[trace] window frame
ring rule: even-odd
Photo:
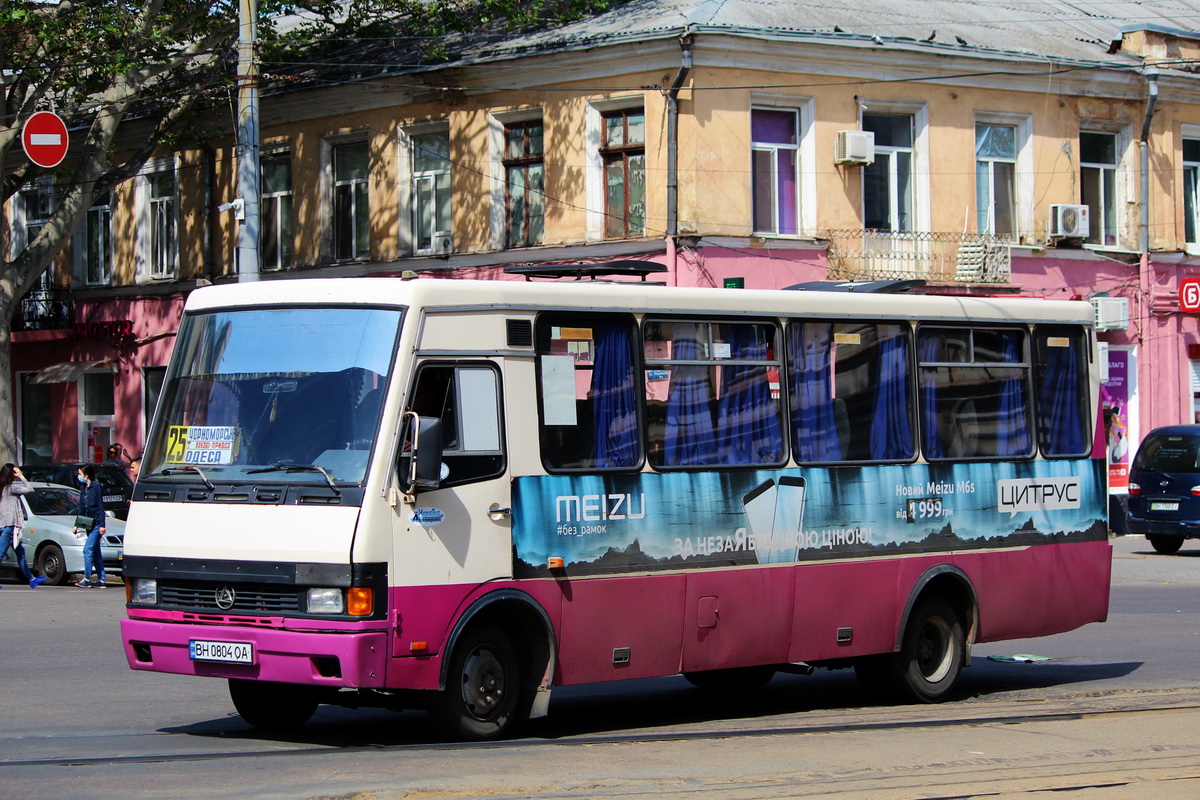
[[[262,220],[260,231],[260,254],[261,268],[265,271],[282,271],[292,267],[295,247],[294,188],[292,177],[292,150],[285,148],[278,148],[263,152],[260,161],[260,184],[263,188],[260,200],[260,213]],[[269,163],[285,161],[287,165],[287,190],[267,192],[266,172]],[[268,262],[270,234],[274,238],[276,249],[275,257]],[[268,231],[267,224],[274,221],[274,231]],[[273,217],[266,211],[270,207],[276,208]],[[286,216],[282,213],[286,206]]]
[[[546,193],[545,147],[546,127],[543,119],[540,115],[534,118],[505,121],[502,126],[502,144],[500,160],[503,174],[504,198],[504,236],[504,249],[537,246],[545,241]],[[513,178],[515,172],[521,173],[525,195],[521,213],[521,242],[514,241],[514,231],[513,188],[515,184]],[[518,130],[522,131],[522,141],[521,152],[517,155],[509,155],[509,143],[511,134]],[[532,152],[533,132],[536,127],[541,130],[541,146],[539,151]],[[530,177],[535,173],[531,168],[540,168],[541,188],[532,188]],[[535,211],[531,198],[535,193],[541,196],[540,214]],[[540,225],[535,236],[533,223],[540,219]]]
[[[602,167],[605,223],[604,238],[613,239],[639,238],[645,235],[647,191],[646,180],[646,116],[644,107],[614,109],[601,112],[599,154]],[[611,208],[611,197],[608,180],[609,169],[615,165],[620,165],[622,176],[621,191],[622,209]],[[635,228],[630,210],[634,176],[640,171],[642,212],[639,225]],[[609,120],[621,118],[624,144],[613,145],[608,142]],[[629,140],[629,115],[641,115],[641,141],[633,142]],[[630,159],[641,156],[640,168],[633,166]]]
[[[729,317],[716,314],[704,316],[688,315],[646,314],[640,321],[638,342],[641,348],[642,391],[639,402],[642,408],[647,463],[657,472],[738,469],[758,469],[782,467],[787,463],[790,454],[787,403],[782,384],[773,399],[776,419],[779,431],[779,457],[776,461],[732,462],[717,460],[703,464],[667,464],[655,446],[665,446],[665,429],[662,441],[655,438],[649,406],[650,380],[645,376],[653,370],[683,366],[699,366],[710,370],[708,377],[712,385],[709,404],[720,400],[714,368],[741,366],[761,367],[767,371],[768,379],[771,371],[780,377],[785,369],[782,325],[777,317]],[[702,352],[703,358],[694,360],[676,358],[674,353],[665,358],[650,358],[645,354],[649,341],[646,330],[653,324],[704,326],[706,333]],[[729,357],[722,358],[715,355],[714,326],[767,326],[771,335],[768,352],[774,357],[752,360]],[[714,448],[720,449],[720,429],[719,408],[713,408],[713,428]],[[668,395],[663,399],[664,415],[669,401],[670,384],[674,379],[673,372],[668,378]]]
[[[1037,405],[1034,376],[1032,331],[1026,326],[985,323],[952,326],[938,320],[923,320],[916,328],[915,342],[917,349],[916,373],[918,385],[919,446],[923,457],[931,463],[950,463],[984,461],[1026,461],[1035,459],[1039,452]],[[929,452],[930,421],[926,412],[925,379],[928,369],[967,370],[979,370],[984,371],[1006,369],[1021,370],[1022,398],[1024,402],[1024,434],[1029,442],[1025,453],[978,452],[969,454],[936,454]],[[922,337],[925,332],[938,330],[954,331],[966,334],[968,341],[968,352],[962,360],[927,361],[922,350]],[[976,341],[978,334],[1001,336],[1014,333],[1020,334],[1021,348],[1017,361],[978,361]],[[954,432],[966,431],[965,422],[970,421],[955,408],[953,412]],[[977,399],[991,399],[992,394],[964,398],[973,402]],[[932,431],[943,434],[943,427],[935,424]],[[940,447],[946,447],[946,441],[939,435]],[[992,383],[1001,383],[1004,378],[994,378]],[[1002,414],[997,411],[996,418],[1002,422]],[[980,434],[978,428],[975,433],[977,443]],[[938,382],[935,387],[940,388],[945,384]],[[975,404],[975,414],[981,413]],[[939,408],[936,416],[942,416]]]
[[[804,159],[801,150],[804,120],[801,109],[797,107],[772,107],[759,103],[750,106],[751,139],[750,145],[751,155],[750,176],[751,208],[751,227],[754,234],[785,237],[799,236],[802,228],[803,210],[801,187]],[[774,113],[790,113],[793,118],[793,143],[758,142],[753,139],[754,115],[758,111]],[[792,153],[791,179],[793,183],[792,200],[795,206],[794,217],[795,230],[789,231],[782,230],[781,213],[782,198],[781,183],[784,179],[780,166],[779,156],[785,152]],[[769,194],[771,201],[770,228],[759,226],[758,202],[761,188],[759,181],[760,175],[757,156],[761,153],[767,154],[769,167]]]
[[[1017,205],[1016,168],[1019,149],[1017,140],[1018,134],[1016,126],[978,120],[975,121],[976,162],[976,220],[978,233],[1002,236],[1012,236],[1017,234],[1019,229]],[[979,154],[980,128],[1010,128],[1013,133],[1013,152],[1011,156],[983,155]],[[997,173],[997,164],[1010,167],[1005,180],[1008,200],[1007,215],[1010,229],[1006,231],[997,231],[997,210],[1000,205],[999,179]],[[986,191],[982,181],[986,175]]]
[[[370,141],[362,135],[328,140],[329,150],[329,232],[330,254],[333,261],[338,262],[362,261],[369,259],[371,246],[370,239]],[[353,147],[364,147],[367,161],[366,171],[363,175],[346,178],[339,178],[339,154]],[[349,248],[346,255],[342,255],[344,243],[340,231],[338,195],[344,187],[348,188],[349,203],[348,210]],[[360,224],[359,213],[359,190],[366,208],[361,223],[366,226],[363,247],[359,247]]]
[[[873,163],[865,165],[862,170],[863,188],[863,223],[865,229],[885,231],[892,233],[911,233],[917,230],[916,219],[916,124],[913,114],[902,112],[871,111],[862,113],[862,121],[864,131],[868,117],[902,117],[908,120],[910,128],[910,145],[887,145],[875,140]],[[876,175],[881,176],[887,204],[887,228],[869,225],[867,211],[869,190]],[[899,164],[903,155],[907,156],[907,177],[902,187]],[[885,162],[887,167],[880,167]]]
[[[138,223],[137,276],[139,282],[153,282],[176,279],[179,273],[180,244],[179,235],[180,192],[178,173],[179,162],[177,156],[147,162],[137,176],[135,187],[135,202]],[[172,189],[170,195],[155,195],[155,177],[169,173]]]
[[[790,317],[785,320],[784,337],[787,347],[781,382],[787,402],[789,447],[793,460],[802,465],[825,464],[852,465],[881,464],[906,464],[915,461],[920,450],[918,421],[919,413],[915,388],[916,365],[915,332],[905,319],[842,317]],[[881,345],[889,328],[894,328],[903,339],[903,350],[907,366],[902,382],[911,449],[908,454],[894,458],[874,458],[855,455],[840,439],[844,425],[846,432],[865,427],[869,430],[874,423],[878,393],[871,395],[871,417],[854,418],[852,409],[844,401],[860,399],[854,394],[843,396],[837,392],[841,375],[852,373],[854,363],[862,361],[860,353],[852,352],[849,358],[839,359],[834,352],[836,344],[862,344],[853,341],[837,342],[838,335],[858,335],[852,330],[835,330],[840,326],[849,329],[871,327],[874,336],[870,364],[876,371],[867,377],[878,385],[878,370],[882,369],[883,356]],[[832,399],[842,399],[845,419],[839,424],[835,405],[833,423],[837,429],[842,457],[838,459],[818,458],[801,458],[798,437],[804,434],[795,416],[800,404],[799,392],[793,392],[793,384],[802,368],[805,354],[796,349],[796,331],[808,325],[828,325],[830,337],[827,350],[828,363],[821,368],[830,370],[830,390]],[[868,436],[855,436],[861,450],[864,442],[869,450],[872,438]],[[842,371],[843,364],[849,368]]]
[[[1124,185],[1126,174],[1123,164],[1130,140],[1128,126],[1115,126],[1102,122],[1083,120],[1079,130],[1079,157],[1080,203],[1089,206],[1091,230],[1088,237],[1084,239],[1084,246],[1093,249],[1121,249],[1125,228],[1124,199],[1131,196],[1128,187]],[[1084,161],[1082,135],[1098,135],[1111,137],[1113,145],[1113,159],[1109,163]],[[1096,170],[1103,205],[1098,207],[1089,202],[1085,194],[1087,183],[1084,170]],[[1111,186],[1112,198],[1108,197],[1104,188],[1106,175]],[[1112,242],[1104,241],[1106,228],[1111,230]]]
[[[472,359],[431,359],[419,363],[414,371],[412,383],[407,394],[405,410],[414,410],[418,387],[424,373],[435,370],[450,370],[453,374],[456,418],[454,431],[450,431],[443,422],[442,433],[442,460],[449,469],[448,474],[439,484],[439,489],[481,482],[502,477],[507,470],[508,454],[504,408],[505,404],[503,374],[498,365],[492,361]],[[496,430],[498,448],[494,450],[478,450],[448,449],[446,443],[455,439],[462,441],[462,420],[465,407],[460,387],[459,373],[466,370],[485,370],[491,373],[494,383],[496,404],[495,409]],[[403,476],[407,475],[406,457],[408,445],[401,450],[397,463],[402,485],[405,481]],[[466,474],[455,475],[455,464],[466,465]],[[411,434],[406,430],[403,438],[406,443],[411,441]]]
[[[114,196],[111,191],[99,202],[94,202],[85,213],[76,240],[78,274],[82,283],[87,286],[111,286],[114,277],[113,226]],[[102,267],[94,277],[93,255],[96,252],[102,252]]]
[[[548,311],[538,315],[534,323],[534,349],[536,361],[536,387],[540,461],[549,474],[637,472],[646,464],[643,377],[643,365],[641,359],[641,328],[638,320],[631,313],[609,312],[564,312]],[[571,435],[571,431],[564,430],[560,435],[550,435],[546,429],[553,427],[580,429],[580,424],[556,426],[547,424],[545,356],[562,355],[550,352],[550,342],[554,341],[552,330],[558,328],[594,328],[600,324],[622,325],[628,334],[630,364],[635,412],[635,435],[636,457],[631,463],[615,466],[596,466],[594,455],[590,463],[578,466],[564,465],[564,460],[549,450],[550,446]],[[580,371],[595,371],[594,359],[585,361],[577,358],[573,371],[577,376]],[[593,335],[590,356],[595,357],[595,339]],[[558,337],[564,341],[580,341],[584,340]],[[592,432],[593,445],[596,438]]]
[[[451,140],[449,126],[444,124],[433,128],[406,130],[406,160],[409,171],[408,177],[412,252],[417,255],[441,255],[436,246],[437,235],[452,233],[453,211],[453,163],[450,157]],[[420,140],[435,136],[445,138],[447,155],[444,160],[444,168],[434,169],[419,169],[417,149],[420,145]],[[425,203],[431,208],[429,230],[422,230],[421,213]],[[445,198],[438,189],[438,179],[445,176]],[[439,211],[443,198],[445,205],[446,218],[441,220]],[[422,201],[423,192],[427,192],[432,199]]]
[[[1190,255],[1200,255],[1200,125],[1182,124],[1180,154],[1183,175],[1181,185],[1184,221],[1184,249]],[[1195,142],[1197,151],[1195,159],[1189,160],[1187,156],[1187,142]]]

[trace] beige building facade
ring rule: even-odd
[[[1200,34],[1151,3],[1105,3],[1105,14],[1084,17],[1065,2],[1019,16],[987,4],[988,21],[974,3],[849,3],[839,12],[808,3],[692,3],[630,2],[594,20],[499,42],[461,43],[455,60],[439,68],[409,68],[367,51],[355,65],[270,83],[261,103],[260,279],[417,274],[503,278],[509,266],[639,259],[667,265],[666,281],[679,285],[774,287],[819,280],[924,279],[925,291],[958,294],[1019,294],[1093,301],[1113,368],[1109,397],[1116,486],[1121,484],[1120,461],[1151,426],[1200,420],[1200,324],[1180,307],[1180,285],[1200,271],[1200,93],[1193,72],[1200,56]],[[139,450],[183,298],[194,286],[244,278],[237,262],[236,176],[237,152],[231,133],[191,149],[163,153],[96,210],[44,283],[49,297],[63,297],[71,310],[26,302],[13,344],[22,460],[87,458],[110,440]],[[33,189],[8,204],[8,246],[17,250],[38,219]],[[113,399],[90,411],[88,397],[111,389]],[[83,367],[48,375],[46,369],[64,363]]]

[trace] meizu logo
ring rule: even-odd
[[[998,512],[1013,515],[1021,511],[1035,511],[1073,509],[1080,509],[1081,481],[1077,476],[1064,478],[1045,478],[1003,479],[998,481]]]
[[[556,497],[556,522],[641,519],[646,516],[645,494],[638,495],[628,494],[586,495],[578,496],[569,495]]]

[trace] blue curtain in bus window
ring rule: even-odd
[[[895,460],[909,458],[913,452],[913,444],[907,394],[908,376],[906,338],[898,333],[890,335],[881,328],[883,337],[880,341],[878,379],[870,435],[870,451],[872,460]]]
[[[624,467],[637,465],[638,458],[637,398],[631,354],[630,327],[622,323],[604,323],[594,326],[596,349],[591,388],[594,405],[595,467]]]
[[[688,466],[712,464],[716,462],[717,450],[711,408],[712,388],[707,366],[700,364],[674,364],[668,392],[664,445],[664,464],[670,466]],[[702,327],[697,324],[675,323],[671,360],[698,361],[703,357],[699,337]]]
[[[1077,455],[1083,453],[1086,447],[1083,420],[1080,414],[1081,398],[1078,371],[1077,337],[1071,337],[1069,347],[1043,346],[1044,367],[1039,399],[1044,433],[1043,449],[1046,455]]]
[[[945,458],[945,454],[938,425],[937,369],[933,367],[921,368],[920,375],[919,400],[922,429],[922,443],[924,454],[927,459]],[[919,338],[920,361],[927,363],[937,361],[939,342],[936,334],[926,332],[922,332]]]
[[[841,461],[843,457],[837,428],[830,363],[831,323],[806,323],[789,327],[790,382],[792,411],[793,444],[797,461],[804,462]]]
[[[718,415],[718,461],[723,464],[767,464],[780,462],[782,454],[782,434],[775,403],[771,395],[769,379],[765,363],[768,355],[767,329],[761,325],[730,325],[723,325],[732,359],[761,362],[757,364],[722,365],[721,374],[721,392]]]
[[[1032,448],[1028,424],[1028,408],[1024,376],[1009,368],[1004,369],[1010,375],[1002,380],[1000,391],[1000,407],[997,434],[997,456],[1016,456],[1028,454]],[[1016,364],[1020,362],[1020,347],[1022,333],[1014,331],[1001,333],[1003,340],[1003,358],[1005,364]]]

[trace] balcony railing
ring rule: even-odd
[[[73,327],[73,307],[72,294],[68,289],[60,287],[35,287],[21,299],[12,323],[12,331],[28,331],[61,329]]]
[[[922,279],[935,282],[964,283],[1008,283],[1011,271],[1010,246],[1016,243],[1004,237],[986,234],[896,232],[861,230],[829,230],[829,279]]]

